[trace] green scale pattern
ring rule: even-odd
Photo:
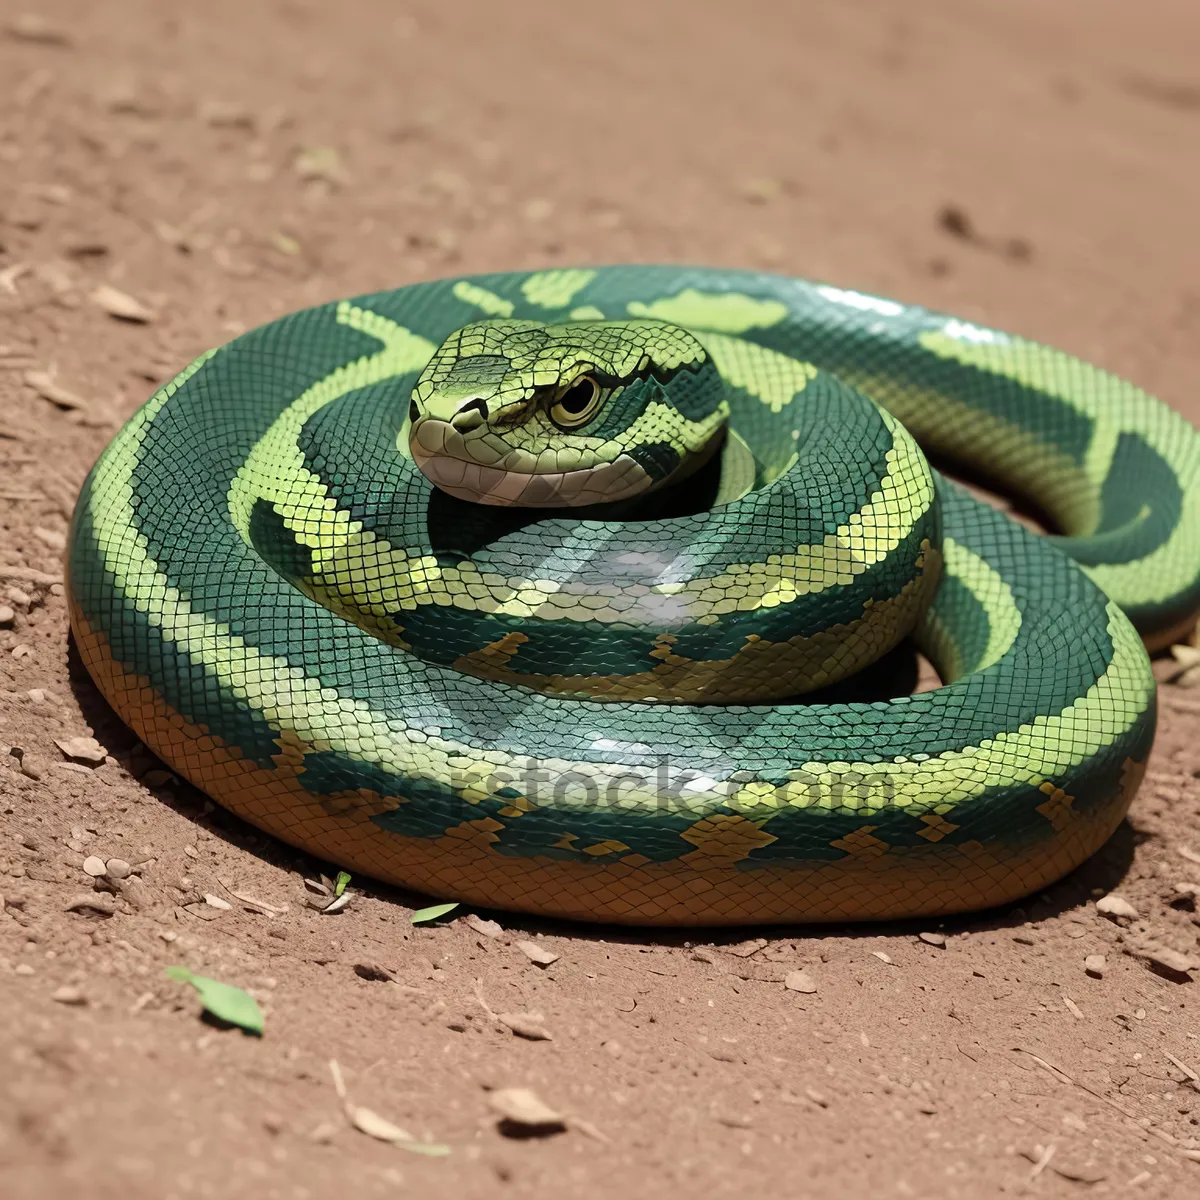
[[[280,769],[281,746],[304,747],[296,779],[309,797],[373,796],[378,810],[362,817],[377,873],[471,899],[499,880],[498,906],[659,923],[798,919],[826,913],[804,890],[808,873],[847,863],[845,891],[864,886],[852,870],[864,845],[923,852],[979,847],[1010,871],[1012,896],[1045,884],[1018,865],[1062,832],[1047,797],[1065,795],[1068,818],[1112,830],[1132,797],[1128,770],[1145,762],[1154,733],[1154,684],[1137,629],[1148,635],[1192,614],[1200,601],[1200,441],[1189,425],[1133,387],[1049,349],[890,301],[774,276],[697,268],[615,267],[589,271],[493,275],[421,284],[286,316],[204,357],[139,410],[88,476],[71,533],[70,577],[77,635],[102,689],[116,670],[141,684],[138,704],[109,684],[116,707],[146,737],[152,705],[163,704],[196,731],[149,743],[204,787],[217,743],[262,772]],[[670,321],[695,333],[728,384],[730,443],[707,484],[619,514],[478,508],[433,490],[405,452],[410,393],[438,344],[485,316],[554,322],[633,318]],[[931,604],[899,626],[859,634],[875,658],[911,631],[947,682],[936,691],[864,703],[807,702],[793,680],[758,703],[655,703],[561,695],[470,674],[461,659],[516,633],[526,638],[511,670],[621,675],[646,670],[653,636],[669,631],[674,651],[701,662],[736,653],[748,638],[816,637],[854,623],[922,574],[921,544],[945,560]],[[714,612],[706,624],[682,609],[649,630],[642,619],[560,620],[510,597],[493,610],[428,584],[473,571],[517,584],[537,579],[584,594],[673,583],[691,588],[830,539],[873,499],[909,443],[906,427],[928,445],[1021,488],[1060,522],[1067,536],[1039,539],[923,465],[905,487],[929,492],[878,560],[774,604]],[[558,896],[555,870],[622,860],[670,867],[683,895],[697,847],[735,827],[761,835],[728,861],[732,881],[694,900],[596,900],[590,874]],[[871,917],[976,906],[981,890],[950,878],[911,903],[888,875],[859,909],[847,894],[837,912]],[[487,817],[493,865],[461,865],[446,848],[446,833]],[[795,880],[795,903],[757,912],[757,879]],[[284,813],[259,822],[320,854],[323,848]],[[852,635],[844,653],[817,683],[829,683],[864,661]],[[404,844],[404,868],[387,865],[386,837]],[[388,593],[406,581],[421,583],[407,605]],[[1087,851],[1052,853],[1059,875]]]

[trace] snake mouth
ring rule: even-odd
[[[485,505],[549,508],[590,506],[630,499],[653,487],[653,479],[636,461],[624,454],[611,461],[567,471],[529,471],[510,464],[516,458],[536,462],[530,455],[519,455],[496,435],[484,432],[463,434],[447,422],[426,418],[413,425],[410,437],[410,450],[414,463],[436,488],[458,499]]]
[[[449,454],[426,454],[413,447],[413,460],[426,478],[441,491],[462,500],[493,506],[554,507],[589,506],[628,499],[647,490],[653,482],[639,464],[626,457],[586,469],[562,472],[534,473],[508,470]]]

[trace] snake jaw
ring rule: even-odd
[[[459,499],[492,506],[551,507],[574,507],[627,499],[646,491],[654,482],[638,463],[623,455],[607,462],[599,461],[572,470],[536,470],[545,453],[512,445],[490,428],[462,432],[449,422],[423,417],[414,425],[409,446],[415,465],[435,487]]]

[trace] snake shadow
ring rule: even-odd
[[[771,940],[799,939],[814,943],[833,937],[911,936],[934,928],[946,934],[1005,931],[1074,911],[1117,887],[1129,871],[1136,848],[1145,838],[1125,819],[1101,849],[1068,876],[1023,901],[973,913],[937,918],[880,922],[662,928],[580,923],[470,906],[470,910],[495,919],[511,932],[541,933],[643,947],[739,944],[751,936]],[[182,780],[152,788],[142,782],[155,800],[238,851],[252,855],[265,864],[310,878],[336,875],[339,866],[298,850],[220,807],[198,789]],[[73,694],[96,737],[136,780],[157,768],[170,771],[137,737],[103,698],[84,666],[72,636],[68,645],[68,675]],[[922,677],[922,664],[913,646],[904,644],[859,675],[804,699],[821,703],[874,700],[910,693]],[[440,899],[356,875],[356,890],[400,908],[418,908]]]

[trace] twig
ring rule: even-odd
[[[1030,1173],[1029,1178],[1031,1182],[1035,1179],[1043,1172],[1050,1162],[1056,1150],[1056,1143],[1050,1142],[1041,1152]]]
[[[63,578],[58,575],[49,574],[32,568],[8,565],[0,565],[0,577],[17,581],[49,586],[63,583]]]
[[[503,1024],[498,1015],[490,1006],[484,997],[482,990],[482,982],[480,978],[474,979],[474,993],[478,1001],[487,1014],[499,1024]]]
[[[347,1091],[342,1073],[339,1065],[336,1060],[332,1059],[328,1062],[336,1093],[339,1099],[344,1103],[347,1097]]]
[[[1169,1052],[1163,1051],[1165,1057],[1181,1071],[1186,1076],[1190,1086],[1196,1091],[1200,1091],[1200,1076],[1192,1069]]]
[[[1108,1105],[1134,1124],[1138,1131],[1152,1135],[1173,1147],[1179,1147],[1178,1140],[1164,1131],[1153,1127],[1145,1127],[1140,1124],[1136,1115],[1103,1093],[1083,1082],[1075,1079],[1066,1072],[1035,1053],[1023,1047],[1013,1047],[1014,1051],[1027,1055],[1049,1072],[1059,1081],[1068,1083],[1081,1089]]]
[[[33,269],[31,265],[26,263],[16,263],[0,271],[0,288],[12,295],[18,295],[16,281],[26,275],[31,273]]]

